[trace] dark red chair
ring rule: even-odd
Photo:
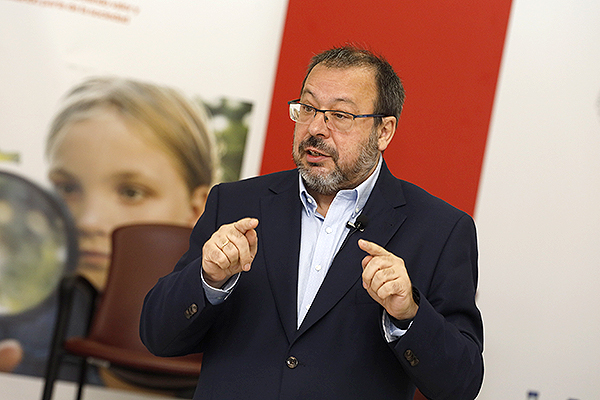
[[[81,399],[83,387],[86,382],[86,372],[90,362],[106,366],[118,377],[136,386],[157,390],[175,390],[186,389],[193,390],[200,372],[202,355],[198,354],[181,357],[164,358],[152,355],[142,343],[139,337],[139,320],[144,297],[159,278],[171,272],[176,262],[187,250],[191,228],[157,224],[128,225],[114,230],[112,238],[113,242],[112,257],[105,292],[97,293],[90,283],[81,276],[69,276],[62,280],[60,290],[59,311],[46,373],[42,400],[50,400],[63,358],[68,355],[80,358],[79,384],[77,399]],[[87,336],[66,338],[74,293],[78,290],[85,290],[95,299]]]

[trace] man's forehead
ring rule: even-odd
[[[303,100],[307,97],[322,101],[326,101],[330,104],[346,104],[356,106],[368,97],[373,97],[373,101],[377,91],[375,81],[373,68],[361,66],[337,67],[331,67],[324,64],[317,64],[308,75],[301,93]],[[325,100],[324,95],[328,96]]]
[[[356,105],[355,101],[351,98],[347,96],[337,96],[327,100],[331,103],[346,103],[352,105]],[[310,98],[317,100],[321,98],[309,88],[305,87],[302,93],[302,97],[305,98],[305,97]]]

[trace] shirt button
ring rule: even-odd
[[[330,227],[327,227],[325,231],[329,234],[331,234],[333,231],[334,230]]]
[[[322,266],[320,265],[318,265],[315,267],[316,271],[320,271],[322,268]]]
[[[286,366],[287,364],[288,368],[293,369],[297,367],[299,363],[298,359],[295,357],[291,356],[286,359]]]

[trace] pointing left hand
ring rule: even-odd
[[[419,306],[414,302],[412,294],[412,285],[405,266],[404,260],[389,252],[384,248],[372,242],[361,239],[357,242],[361,249],[369,254],[362,261],[363,272],[362,277],[363,281],[363,285],[371,297],[384,307],[391,316],[400,320],[411,319],[415,317]]]

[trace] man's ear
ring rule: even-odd
[[[378,133],[378,146],[380,151],[383,152],[387,148],[391,141],[395,133],[397,124],[396,123],[396,118],[392,116],[383,117],[382,123],[377,127]]]
[[[190,222],[192,226],[194,225],[203,213],[210,188],[207,184],[196,188],[193,191],[190,198],[191,214]]]

